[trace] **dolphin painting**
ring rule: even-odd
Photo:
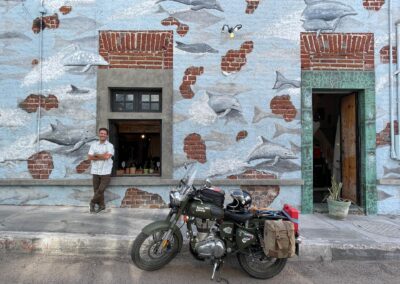
[[[299,88],[301,83],[297,80],[290,80],[286,78],[283,74],[278,71],[276,71],[276,80],[273,89],[279,89],[286,86],[290,86],[295,88]]]
[[[350,6],[337,1],[325,0],[304,0],[307,6],[302,14],[303,28],[308,31],[316,31],[318,36],[322,30],[329,30],[334,31],[338,25],[342,18],[346,16],[357,15],[354,9]]]
[[[259,136],[260,143],[251,151],[246,160],[248,162],[261,159],[274,160],[270,166],[274,166],[280,159],[297,159],[296,155],[290,150],[278,144],[272,142],[266,139],[262,136]]]
[[[186,52],[193,53],[218,53],[218,50],[215,49],[210,46],[210,45],[203,43],[186,44],[178,41],[176,41],[176,47]]]
[[[189,5],[193,6],[190,8],[195,11],[197,11],[203,9],[214,9],[222,12],[224,11],[221,6],[217,1],[218,0],[160,0],[155,3],[158,3],[166,1],[171,1],[181,3],[187,5]]]
[[[63,60],[63,65],[66,66],[84,66],[81,72],[85,72],[89,70],[91,66],[106,66],[110,64],[104,59],[104,58],[97,54],[82,50],[80,50],[76,47],[74,47],[75,51],[71,54],[70,55],[66,55]]]
[[[85,144],[92,141],[96,140],[97,138],[92,131],[84,128],[71,126],[67,126],[63,124],[57,120],[57,125],[50,124],[52,130],[40,134],[40,140],[45,140],[60,145],[69,146],[73,146],[70,152],[77,150]]]
[[[241,106],[238,100],[234,97],[229,95],[217,94],[212,93],[208,91],[206,91],[206,92],[209,97],[208,103],[209,105],[220,118],[224,117],[228,114],[233,110],[235,110],[239,112],[243,111],[242,110]]]

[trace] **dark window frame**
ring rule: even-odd
[[[122,88],[124,89],[118,88],[111,88],[110,91],[110,102],[111,112],[116,112],[139,113],[162,113],[162,89],[146,88],[128,88],[130,89]],[[117,100],[116,102],[117,95],[124,95],[123,106],[123,110],[117,110],[116,108]],[[132,110],[127,109],[126,105],[131,101],[127,101],[127,95],[133,95],[133,101]],[[143,108],[143,104],[144,102],[142,97],[149,94],[148,110]],[[158,101],[152,101],[152,95],[158,95]],[[158,103],[158,109],[152,109],[152,106]]]

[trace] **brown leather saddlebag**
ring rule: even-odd
[[[294,227],[293,223],[289,221],[277,220],[266,220],[264,230],[264,253],[268,256],[275,258],[289,258],[295,256],[295,238]]]

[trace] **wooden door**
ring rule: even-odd
[[[342,198],[350,200],[357,204],[357,128],[356,130],[357,122],[357,116],[356,95],[355,93],[342,97],[341,102],[341,141],[342,181],[343,185],[342,192]]]

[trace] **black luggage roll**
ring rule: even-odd
[[[204,202],[211,203],[219,207],[223,208],[225,196],[224,192],[214,190],[210,188],[206,188],[202,190],[201,190],[199,194],[199,198]]]

